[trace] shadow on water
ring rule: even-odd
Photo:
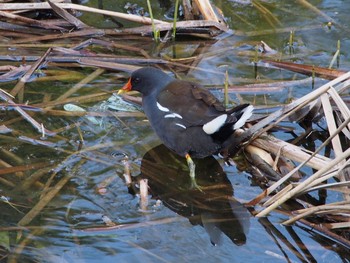
[[[160,199],[165,206],[178,214],[187,218],[192,225],[202,225],[208,234],[213,245],[218,245],[222,244],[222,240],[221,235],[223,234],[230,238],[235,245],[242,245],[246,243],[246,234],[248,234],[250,223],[250,214],[246,208],[233,198],[233,189],[231,184],[221,166],[215,158],[211,156],[204,159],[195,159],[196,167],[196,175],[197,181],[203,188],[203,192],[188,187],[190,181],[186,162],[185,158],[180,157],[169,150],[163,145],[159,145],[146,153],[142,159],[141,168],[142,177],[148,179],[149,187],[153,198]]]

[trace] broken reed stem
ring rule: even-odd
[[[312,157],[312,153],[295,145],[276,138],[270,135],[265,135],[261,137],[263,138],[258,138],[251,142],[252,145],[274,154],[276,156],[280,150],[282,156],[297,162],[299,163],[303,162],[308,159],[307,165],[317,170],[319,170],[332,159],[316,154]]]
[[[350,114],[347,109],[346,105],[344,106],[342,101],[338,99],[339,94],[336,92],[340,92],[346,88],[349,84],[349,80],[345,80],[350,77],[350,72],[348,72],[322,86],[318,89],[290,104],[286,106],[285,113],[293,104],[297,105],[300,103],[304,104],[309,101],[315,99],[326,92],[332,97],[343,114],[345,120],[337,129],[329,131],[331,135],[317,150],[317,151],[310,156],[288,174],[265,191],[248,204],[255,204],[272,192],[297,170],[313,158],[316,154],[319,151],[344,129],[348,124],[350,120]],[[287,194],[275,203],[262,211],[256,216],[264,216],[297,193],[306,188],[306,187],[300,185],[295,188],[287,193]],[[339,159],[350,152],[347,151],[337,156],[337,158],[325,166],[329,169],[324,169],[324,167],[304,182],[303,184],[308,184],[311,180],[315,180],[329,170],[334,166],[345,159]],[[259,123],[255,125],[247,131],[247,135],[250,131],[251,135],[260,126],[261,128],[266,120],[272,121],[282,114],[283,110],[282,109],[280,114],[274,113],[269,116]],[[277,120],[277,124],[284,117],[282,116]],[[271,124],[262,131],[268,130],[269,126],[273,127]],[[323,176],[322,181],[327,180]],[[332,87],[338,84],[335,88]],[[255,133],[254,137],[258,135]],[[262,133],[258,133],[259,136]],[[336,174],[332,174],[333,177]]]
[[[327,93],[321,95],[321,100],[325,116],[327,122],[328,128],[329,133],[331,134],[338,130],[336,121],[334,118],[333,109],[330,102],[329,97],[331,97],[336,104],[340,110],[342,115],[345,120],[350,120],[350,112],[349,110],[339,95],[331,86]],[[343,149],[342,144],[338,135],[332,139],[332,144],[334,153],[336,157],[342,153]],[[338,178],[342,181],[346,181],[349,180],[349,176],[344,173],[340,173]],[[345,193],[343,194],[345,199],[350,201],[350,195]],[[341,164],[345,163],[344,159]],[[341,134],[341,131],[337,132]],[[343,189],[346,190],[347,188]]]
[[[265,196],[268,196],[293,175],[293,174],[299,170],[313,158],[317,155],[317,153],[321,151],[325,146],[329,144],[329,143],[333,138],[339,134],[339,132],[347,126],[350,121],[350,118],[349,118],[339,126],[325,141],[316,149],[314,153],[313,153],[296,167],[287,174],[264,191]],[[269,206],[272,201],[270,203],[270,199],[263,205]],[[274,202],[275,198],[276,197],[270,197]]]
[[[148,201],[148,179],[141,179],[139,183],[140,185],[140,207],[141,211],[147,211]]]
[[[222,23],[225,24],[224,21],[221,21],[216,14],[209,0],[194,0],[193,2],[192,0],[192,5],[196,5],[198,8],[201,14],[205,20],[214,21],[218,23]]]
[[[291,184],[288,185],[279,191],[273,196],[264,203],[263,206],[266,207],[270,205],[277,200],[282,196],[288,192],[293,189],[293,185]],[[273,192],[268,188],[265,192],[268,195]]]
[[[329,99],[329,94],[325,93],[320,96],[320,97],[324,114],[328,128],[329,133],[333,134],[336,129],[337,131],[337,125],[335,120],[334,117],[333,109],[331,103]],[[335,156],[336,156],[341,153],[342,153],[342,147],[341,142],[339,136],[334,136],[333,140],[332,138],[332,143],[333,149]]]
[[[343,122],[348,124],[349,122],[350,115],[350,111],[348,107],[345,103],[341,98],[338,93],[334,88],[331,88],[328,92],[331,97],[332,97],[334,102],[343,116],[345,121]],[[350,125],[346,125],[348,126],[348,129],[350,129]]]
[[[349,203],[350,202],[343,202],[339,205],[333,204],[322,205],[306,209],[306,211],[290,219],[283,222],[282,224],[284,225],[288,225],[292,224],[297,221],[303,218],[314,214],[320,212],[330,212],[327,210],[335,210],[335,209],[339,211],[339,213],[342,211],[346,210],[350,210],[350,205],[345,205]]]
[[[47,0],[53,11],[59,16],[71,24],[75,26],[76,29],[79,29],[88,28],[89,26],[85,24],[74,16],[64,9],[57,6],[56,4],[49,0]]]
[[[326,172],[325,175],[317,179],[315,179],[308,185],[302,189],[302,191],[306,191],[306,190],[311,188],[324,182],[324,181],[329,179],[335,176],[340,175],[338,174],[342,171],[349,165],[350,161],[350,160],[348,160],[342,164],[336,171],[332,172],[331,173],[326,175]],[[350,200],[346,199],[344,200],[350,201]]]
[[[20,80],[13,89],[12,89],[10,93],[12,96],[16,96],[21,90],[23,90],[25,83],[28,82],[29,79],[34,72],[36,70],[37,70],[42,63],[51,52],[51,50],[53,49],[49,48],[40,59],[37,60],[26,73]]]
[[[273,210],[288,200],[292,197],[297,194],[305,188],[309,186],[313,181],[321,177],[322,176],[339,163],[350,156],[350,148],[333,160],[327,165],[313,175],[311,176],[302,183],[297,186],[270,206],[260,212],[255,216],[260,217],[261,217],[265,216]]]

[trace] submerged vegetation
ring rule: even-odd
[[[251,5],[260,13],[276,33],[283,32],[288,34],[286,47],[290,56],[284,56],[261,40],[255,41],[248,52],[242,47],[238,55],[254,61],[254,79],[240,78],[234,86],[230,81],[231,70],[225,64],[219,68],[206,68],[199,65],[203,61],[233,51],[233,46],[210,50],[207,42],[211,44],[224,35],[233,34],[218,9],[209,2],[196,0],[191,7],[186,1],[181,2],[182,21],[176,4],[173,21],[164,21],[153,17],[151,1],[147,1],[150,17],[138,15],[134,6],[128,14],[59,1],[32,3],[0,3],[1,30],[0,55],[0,119],[0,138],[2,143],[0,162],[0,192],[2,205],[6,205],[7,225],[0,225],[0,258],[9,258],[9,262],[20,262],[21,253],[32,236],[21,236],[25,230],[35,236],[47,231],[36,226],[38,218],[75,176],[85,170],[96,174],[99,166],[118,174],[131,194],[141,193],[140,208],[146,214],[150,204],[147,185],[140,193],[139,182],[146,183],[143,177],[131,174],[138,169],[156,182],[154,188],[174,207],[185,201],[177,196],[182,194],[192,200],[202,215],[210,211],[209,205],[228,207],[233,204],[231,187],[223,178],[204,187],[204,193],[184,193],[183,187],[176,184],[178,169],[184,165],[164,149],[158,148],[160,154],[151,149],[141,165],[125,152],[124,145],[133,144],[140,148],[152,148],[140,143],[133,129],[142,131],[142,136],[147,137],[143,123],[144,115],[139,109],[140,101],[138,97],[124,95],[123,99],[113,94],[116,87],[120,88],[131,72],[146,65],[157,66],[180,78],[186,78],[194,71],[215,75],[223,89],[225,105],[233,106],[232,97],[237,96],[236,102],[250,102],[258,109],[249,126],[235,135],[240,147],[229,150],[239,155],[230,162],[250,174],[253,182],[261,187],[261,193],[239,202],[254,216],[259,218],[275,213],[285,216],[282,225],[299,224],[328,238],[341,247],[350,249],[349,232],[350,173],[349,166],[350,114],[348,97],[350,84],[350,72],[333,68],[338,64],[342,52],[339,39],[334,40],[335,52],[328,68],[291,62],[298,59],[295,49],[297,45],[296,32],[290,28],[274,28],[280,22],[263,2],[253,0]],[[298,86],[304,83],[313,83],[314,89],[307,94],[282,105],[268,104],[265,95],[291,86]],[[79,19],[78,12],[100,15],[126,22],[127,26],[119,28],[98,28]],[[72,228],[88,232],[144,227],[148,224],[137,223],[119,224],[105,217],[99,226],[72,224]],[[275,68],[308,76],[306,78],[277,81],[259,78],[259,70]],[[304,0],[297,0],[298,4],[327,20],[327,26],[337,26],[346,31],[342,25]],[[103,195],[116,176],[105,177],[96,188],[96,195]],[[14,188],[29,195],[30,203],[11,194]],[[236,30],[235,35],[258,37],[269,32],[243,32]],[[184,50],[176,51],[175,41],[190,41]],[[160,182],[156,169],[168,175],[169,182]],[[291,248],[298,259],[311,258],[306,250],[303,255]],[[245,236],[231,238],[241,246],[245,242]],[[190,218],[190,212],[181,208],[175,212]],[[172,161],[170,165],[161,163],[162,155]],[[156,221],[152,224],[166,224],[176,219]],[[283,137],[287,132],[295,138],[287,142]],[[15,245],[10,242],[11,232],[16,232]],[[112,141],[105,139],[113,133],[117,140]],[[16,212],[15,221],[10,221],[10,213]],[[174,196],[168,187],[174,184]],[[300,135],[296,134],[295,127],[303,131]],[[217,160],[208,160],[214,167]],[[210,170],[203,162],[203,171]],[[216,171],[223,173],[221,164]],[[163,188],[169,191],[164,193],[157,188]],[[163,52],[170,45],[171,52]],[[135,123],[143,128],[131,127]],[[237,13],[236,19],[244,21]],[[208,202],[209,198],[220,203]],[[194,51],[186,54],[195,45]],[[96,164],[87,167],[88,162]],[[185,55],[177,56],[182,51]]]

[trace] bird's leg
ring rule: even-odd
[[[189,154],[186,154],[186,159],[190,172],[191,184],[191,188],[196,188],[201,191],[202,191],[201,187],[196,183],[195,174],[195,164]]]

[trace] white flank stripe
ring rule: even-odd
[[[187,129],[185,128],[187,127],[179,123],[175,123],[175,125],[176,125],[183,128],[183,129]]]
[[[165,118],[178,118],[182,119],[182,116],[176,113],[170,113],[172,114],[168,114],[163,117]]]
[[[234,129],[235,130],[243,126],[248,119],[252,116],[252,114],[254,107],[251,105],[250,105],[244,109],[244,112],[240,119],[235,123],[233,127]]]
[[[165,112],[169,112],[169,109],[165,107],[164,107],[157,102],[157,106],[159,110]]]
[[[209,134],[209,135],[214,133],[220,129],[225,122],[227,118],[227,114],[222,114],[204,125],[203,124],[203,129],[205,133]]]

